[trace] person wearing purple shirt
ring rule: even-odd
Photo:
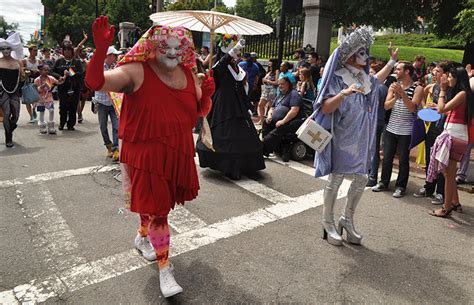
[[[280,143],[284,135],[295,132],[303,122],[301,119],[303,115],[302,109],[303,103],[301,97],[293,87],[292,83],[287,77],[283,77],[278,81],[281,94],[275,98],[269,111],[266,119],[263,123],[262,128],[263,141],[264,147],[263,151],[266,156],[273,152]],[[289,161],[289,151],[282,151],[282,158],[285,162]]]

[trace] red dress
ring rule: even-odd
[[[144,79],[142,86],[134,93],[124,95],[120,118],[119,137],[122,141],[120,161],[127,165],[131,184],[130,194],[131,198],[130,207],[131,211],[143,214],[166,216],[176,203],[181,204],[196,198],[199,188],[198,176],[194,159],[195,153],[192,131],[197,122],[197,100],[194,80],[189,69],[181,66],[186,76],[187,84],[186,88],[180,90],[171,88],[163,83],[147,63],[143,63]]]

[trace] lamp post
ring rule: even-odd
[[[289,0],[281,0],[280,21],[279,19],[278,28],[278,59],[279,65],[282,63],[283,59],[283,52],[285,35],[286,15],[286,6],[287,8],[286,2]]]
[[[96,7],[95,5],[96,19],[99,15],[99,5],[98,0],[95,1],[96,5],[95,3]]]

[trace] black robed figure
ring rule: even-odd
[[[245,42],[241,40],[226,53],[220,52],[218,56],[219,60],[213,68],[213,73],[216,84],[216,90],[212,100],[212,108],[207,117],[211,130],[215,152],[208,149],[199,138],[196,147],[201,167],[220,171],[232,179],[240,179],[241,174],[250,174],[265,168],[263,157],[263,145],[258,136],[249,112],[250,105],[245,88],[246,81],[245,72],[236,63],[233,56],[237,55]],[[223,46],[219,51],[225,51]]]

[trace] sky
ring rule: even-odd
[[[11,23],[15,22],[20,24],[18,30],[22,36],[25,42],[29,40],[32,33],[40,27],[40,17],[43,13],[43,5],[41,4],[41,0],[0,0],[0,15],[4,16],[7,22]],[[236,0],[224,0],[224,3],[228,6],[235,6]]]
[[[41,0],[0,0],[0,15],[4,16],[8,23],[12,23],[14,22],[19,24],[18,30],[22,36],[25,42],[29,40],[32,33],[40,27],[40,17],[43,13],[43,5],[41,4]]]
[[[226,0],[222,1],[227,5],[225,6],[231,7],[235,6],[236,0]]]

